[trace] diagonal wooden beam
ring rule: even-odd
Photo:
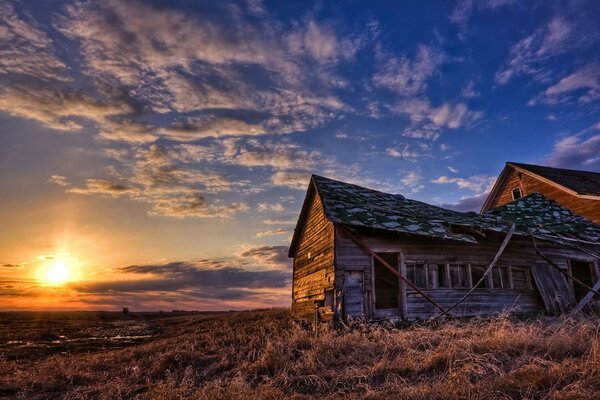
[[[409,280],[404,276],[396,269],[390,265],[382,258],[378,255],[364,243],[353,234],[343,225],[339,225],[343,232],[362,249],[371,255],[383,265],[406,283],[412,288],[420,294],[427,300],[445,314],[446,310],[438,303]]]
[[[581,311],[585,305],[587,305],[598,291],[600,291],[600,278],[595,284],[592,289],[593,290],[589,291],[571,311],[571,314],[575,314]]]

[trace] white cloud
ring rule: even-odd
[[[420,157],[421,155],[420,153],[414,150],[410,150],[409,145],[405,144],[404,145],[395,147],[390,147],[386,148],[386,154],[392,157],[397,158],[411,159],[414,160]]]
[[[277,228],[277,229],[262,231],[256,233],[255,236],[257,238],[261,238],[271,236],[276,236],[285,234],[289,234],[290,232],[289,230],[281,228]]]
[[[430,181],[433,183],[440,184],[455,184],[461,189],[465,189],[470,190],[479,194],[484,193],[489,191],[493,185],[497,177],[493,177],[485,175],[475,175],[468,178],[449,177],[442,175],[435,179]]]
[[[571,24],[561,17],[555,16],[552,20],[542,27],[537,29],[534,33],[521,40],[511,47],[509,57],[502,69],[495,74],[495,82],[501,85],[505,84],[514,77],[523,74],[530,75],[535,79],[539,81],[547,81],[549,78],[549,72],[547,68],[546,61],[551,57],[564,52],[569,49],[574,45]]]
[[[138,147],[128,156],[123,157],[122,153],[117,154],[117,160],[122,163],[119,171],[109,169],[109,178],[95,178],[87,179],[83,187],[71,187],[67,192],[84,195],[98,195],[133,199],[150,205],[149,214],[168,216],[177,218],[196,217],[210,218],[215,217],[228,218],[239,212],[243,212],[249,209],[246,203],[240,201],[227,204],[223,204],[219,198],[209,202],[205,195],[232,191],[232,186],[245,184],[241,182],[232,182],[224,175],[201,169],[190,164],[188,158],[190,151],[189,146],[175,146],[171,147],[152,145],[147,147]]]
[[[61,175],[51,175],[48,181],[49,182],[55,184],[59,186],[67,186],[69,185],[68,181],[66,177]]]
[[[311,174],[309,171],[289,170],[282,170],[284,171],[279,171],[273,174],[271,180],[272,184],[276,186],[283,186],[299,190],[306,190]]]
[[[549,165],[566,168],[575,168],[600,171],[600,133],[586,137],[579,135],[567,136],[557,141],[554,146],[553,151],[546,158]],[[600,129],[600,122],[597,127],[596,129]]]
[[[413,124],[403,132],[403,136],[418,138],[423,138],[435,140],[439,137],[441,130],[445,128],[452,129],[457,129],[463,127],[469,127],[483,116],[483,112],[469,110],[466,104],[461,102],[453,104],[447,102],[438,107],[433,107],[427,100],[415,99],[411,99],[401,102],[392,109],[396,113],[406,115]]]
[[[475,84],[472,80],[462,89],[461,94],[461,96],[467,99],[476,98],[480,96],[480,91],[476,90],[475,85]]]
[[[231,118],[225,117],[218,118],[214,115],[207,115],[207,116],[191,118],[189,117],[181,119],[177,121],[167,128],[162,128],[159,130],[160,134],[172,140],[181,141],[192,141],[208,137],[244,136],[246,135],[253,136],[266,133],[265,129],[259,124],[252,124]]]
[[[208,121],[204,119],[195,127],[190,126],[165,128],[162,133],[176,140],[192,140],[209,136],[223,136],[300,131],[323,124],[350,109],[331,91],[345,82],[336,69],[341,63],[349,61],[364,44],[366,37],[360,34],[344,35],[342,29],[335,29],[334,25],[307,18],[289,28],[264,13],[260,18],[247,18],[245,12],[254,13],[255,7],[234,12],[228,9],[219,9],[219,18],[212,18],[209,11],[202,13],[185,13],[172,8],[158,7],[146,2],[109,0],[101,3],[78,3],[70,5],[56,26],[62,32],[79,43],[84,57],[84,72],[91,76],[105,76],[126,86],[135,97],[149,105],[156,112],[178,111],[187,113],[196,111],[213,112],[217,109],[253,110],[263,116],[264,121],[251,124],[220,115]],[[264,79],[250,79],[250,75],[260,75]]]
[[[33,19],[27,16],[20,17],[12,3],[2,2],[0,6],[0,74],[18,74],[27,75],[46,80],[67,81],[68,68],[57,56],[54,50],[54,43],[50,38]]]
[[[412,171],[407,173],[401,178],[400,182],[406,187],[411,188],[415,188],[419,186],[419,184],[422,180],[422,176],[418,173],[414,171]]]
[[[387,55],[381,55],[380,57],[385,59],[379,71],[373,76],[373,81],[376,86],[383,87],[388,89],[403,96],[410,96],[422,93],[426,88],[427,84],[427,80],[433,76],[437,69],[447,58],[443,52],[436,48],[419,45],[415,59],[391,57]]]
[[[13,116],[34,120],[50,128],[65,131],[72,131],[82,129],[81,125],[76,119],[83,118],[100,123],[105,122],[108,116],[132,113],[134,110],[131,105],[124,102],[105,102],[97,100],[90,96],[79,92],[71,91],[66,92],[42,88],[36,88],[25,86],[12,86],[0,90],[0,109]]]
[[[473,0],[458,0],[455,6],[449,16],[449,20],[453,23],[459,26],[461,33],[460,31],[459,37],[464,40],[464,34],[467,28],[467,24],[476,8],[484,10],[495,10],[503,6],[514,4],[516,0],[478,0],[474,2]]]
[[[547,88],[541,97],[541,101],[552,104],[560,102],[562,96],[570,94],[573,92],[580,91],[579,102],[586,103],[600,98],[600,64],[590,64],[585,66],[564,78],[557,83]]]
[[[282,212],[286,209],[285,208],[282,203],[274,203],[262,202],[257,204],[257,211],[262,212],[271,211],[278,212]]]

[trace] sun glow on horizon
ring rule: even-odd
[[[38,280],[47,285],[54,286],[64,285],[65,283],[79,280],[79,270],[77,261],[67,253],[64,253],[57,256],[53,256],[53,258],[38,268],[36,275]]]
[[[59,259],[54,262],[50,268],[46,273],[45,278],[46,281],[53,284],[62,284],[68,281],[70,276],[68,268],[64,261]]]

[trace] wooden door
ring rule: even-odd
[[[363,292],[363,271],[344,271],[344,300],[345,314],[348,316],[359,317],[364,315]]]

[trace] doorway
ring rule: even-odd
[[[570,264],[571,272],[572,276],[588,286],[593,287],[595,282],[594,278],[593,263],[586,261],[574,260],[570,260]],[[577,301],[581,300],[589,291],[588,289],[574,282],[573,281],[574,294]]]
[[[373,259],[374,282],[375,302],[375,310],[392,309],[399,309],[399,296],[400,292],[399,277],[391,271],[377,259]],[[396,252],[392,253],[378,253],[377,255],[384,260],[397,271],[398,269],[398,263],[399,253]]]

